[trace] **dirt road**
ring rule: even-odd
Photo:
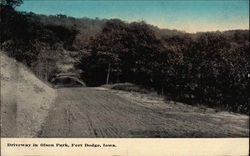
[[[101,88],[62,88],[57,90],[58,94],[57,98],[54,104],[51,108],[48,116],[40,132],[36,135],[39,137],[85,137],[89,138],[96,137],[176,137],[237,137],[248,136],[249,130],[248,124],[249,120],[248,116],[247,116],[225,112],[216,112],[211,109],[206,109],[185,105],[180,103],[166,102],[160,98],[148,97],[140,94],[130,93],[120,91],[108,90]]]

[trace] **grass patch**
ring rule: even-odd
[[[147,89],[135,84],[126,82],[124,83],[118,83],[114,84],[102,85],[101,87],[112,89],[117,90],[119,90],[133,92],[145,93],[146,94],[151,93],[149,92],[152,92]]]

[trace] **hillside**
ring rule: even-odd
[[[44,83],[35,76],[34,76],[30,70],[20,63],[8,57],[2,52],[0,52],[1,56],[1,123],[2,121],[1,133],[2,137],[33,137],[37,132],[40,128],[42,122],[46,116],[51,103],[53,102],[56,97],[56,92],[46,84]]]
[[[246,115],[228,112],[218,112],[214,109],[203,107],[198,107],[187,105],[183,103],[168,101],[163,98],[153,94],[142,93],[126,90],[128,91],[114,90],[109,88],[95,87],[60,88],[56,90],[53,89],[33,75],[31,71],[23,65],[8,57],[1,51],[1,109],[2,127],[1,131],[2,137],[89,137],[120,137],[124,138],[129,137],[227,137],[249,137],[249,117]]]

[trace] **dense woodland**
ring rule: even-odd
[[[1,7],[1,21],[0,25],[1,35],[1,49],[6,52],[10,56],[25,64],[40,78],[48,81],[56,74],[62,72],[72,72],[76,73],[85,81],[88,86],[97,86],[108,83],[129,82],[142,86],[149,89],[153,89],[171,99],[188,103],[194,105],[200,104],[218,108],[223,108],[231,111],[243,113],[249,113],[249,72],[250,68],[249,59],[249,30],[232,30],[221,32],[206,32],[191,34],[175,30],[161,29],[148,24],[143,21],[128,23],[119,19],[100,19],[78,18],[68,17],[64,15],[38,15],[33,13],[21,12],[16,12],[15,7],[23,2],[19,0],[3,0]]]

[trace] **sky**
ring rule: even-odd
[[[220,31],[234,29],[249,29],[249,0],[155,0],[157,1],[149,0],[97,0],[24,0],[24,3],[15,9],[21,11],[32,12],[40,14],[52,15],[63,14],[74,17],[103,18],[109,19],[114,18],[119,18],[127,22],[144,20],[148,23],[159,27],[160,28],[175,29],[189,32],[214,31]]]

